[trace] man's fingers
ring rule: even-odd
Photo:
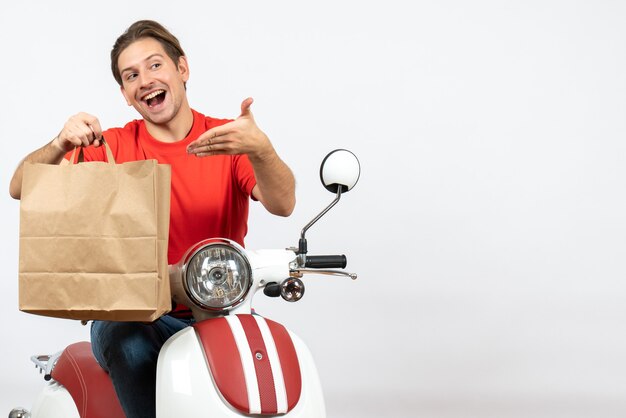
[[[104,137],[102,135],[101,130],[100,132],[97,126],[95,130],[92,125],[89,125],[92,135],[91,140],[91,144],[95,146],[96,147],[100,147],[104,141]]]
[[[90,115],[87,116],[91,116],[86,120],[86,122],[92,132],[95,141],[96,140],[100,140],[102,136],[102,128],[98,119],[97,118]]]
[[[93,143],[94,145],[99,146],[101,142],[102,134],[102,129],[99,120],[94,116],[84,113],[78,113],[70,118],[66,123],[61,133],[57,136],[59,145],[65,150],[80,146],[86,147]]]
[[[84,146],[88,146],[93,142],[95,138],[95,134],[89,124],[82,124],[76,127],[79,129],[79,138],[81,139],[83,147]]]
[[[192,152],[195,149],[211,144],[215,144],[223,142],[224,140],[223,136],[227,135],[229,131],[226,123],[225,125],[210,129],[201,135],[195,140],[188,145],[187,150],[188,152]]]
[[[218,140],[223,142],[214,143],[216,142],[203,144],[191,149],[188,149],[188,153],[194,155],[198,157],[203,157],[217,155],[229,155],[238,153],[236,150],[236,148],[230,140],[228,135],[224,135],[226,136],[217,137]]]
[[[92,139],[92,134],[91,129],[87,126],[83,124],[74,124],[66,128],[66,132],[65,137],[66,137],[66,141],[70,142],[74,146],[88,146]]]
[[[198,156],[214,155],[222,151],[223,146],[219,144],[214,144],[208,143],[197,146],[193,148],[188,148],[188,153]]]
[[[83,147],[86,147],[90,145],[92,141],[91,132],[87,134],[85,134],[80,137],[82,144]]]

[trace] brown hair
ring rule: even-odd
[[[168,56],[178,65],[179,58],[185,55],[178,39],[164,27],[156,21],[148,20],[141,20],[132,24],[116,41],[111,52],[111,69],[114,77],[120,86],[122,85],[121,75],[118,66],[119,57],[123,50],[134,42],[144,38],[152,38],[158,41],[163,47]]]

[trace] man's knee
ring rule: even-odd
[[[113,368],[138,369],[149,367],[155,364],[162,341],[156,329],[150,324],[145,324],[137,322],[123,322],[95,321],[92,325],[91,336],[93,353],[99,363],[108,371]]]

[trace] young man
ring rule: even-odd
[[[242,102],[240,116],[232,121],[207,117],[192,109],[187,101],[186,88],[189,72],[187,60],[177,38],[157,22],[144,20],[134,23],[117,40],[111,53],[111,69],[125,99],[144,119],[130,122],[125,127],[103,130],[97,118],[85,113],[79,113],[68,120],[61,131],[51,142],[27,156],[24,161],[57,164],[77,146],[84,147],[85,161],[107,160],[101,142],[105,139],[118,163],[135,160],[154,159],[172,166],[171,214],[168,256],[170,264],[178,262],[188,247],[203,239],[211,237],[227,237],[243,245],[243,239],[246,234],[249,197],[261,202],[270,213],[282,216],[290,216],[295,204],[295,183],[292,173],[276,153],[266,135],[258,128],[250,111],[251,97]],[[176,311],[150,324],[97,321],[91,326],[92,347],[97,360],[110,375],[126,417],[155,417],[156,362],[160,348],[171,335],[190,324],[191,320],[184,312]],[[11,180],[10,195],[18,200],[21,195],[22,163]]]

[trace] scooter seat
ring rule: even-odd
[[[68,346],[61,355],[52,371],[52,378],[64,386],[69,392],[75,402],[81,418],[125,418],[124,414],[116,395],[109,376],[96,361],[92,353],[91,344],[87,342],[79,342]]]

